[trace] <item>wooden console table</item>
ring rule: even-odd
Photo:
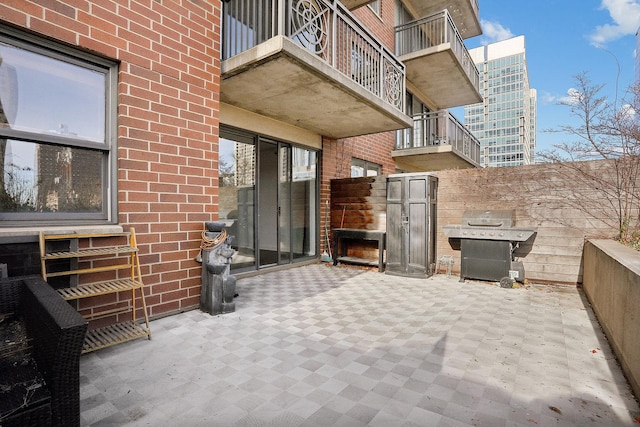
[[[378,266],[379,273],[384,271],[384,253],[386,242],[386,232],[377,230],[350,229],[346,228],[333,229],[333,248],[334,258],[333,265],[337,265],[338,262],[342,262],[374,266]],[[351,257],[347,256],[348,240],[366,240],[377,241],[379,254],[378,261],[355,257]]]

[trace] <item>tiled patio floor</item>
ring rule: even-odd
[[[81,358],[81,419],[83,425],[186,426],[540,426],[636,426],[640,410],[592,313],[581,294],[574,288],[547,286],[507,289],[481,282],[460,283],[457,278],[440,275],[427,279],[396,277],[375,272],[317,264],[238,280],[235,313],[214,317],[196,310],[152,322],[153,341],[139,340],[86,355]]]

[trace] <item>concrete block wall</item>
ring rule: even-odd
[[[126,229],[135,225],[149,309],[152,316],[181,310],[198,305],[200,289],[200,265],[192,260],[198,253],[203,222],[217,218],[217,158],[220,76],[220,43],[221,1],[174,0],[166,2],[152,0],[122,1],[53,0],[49,1],[21,0],[0,3],[0,21],[38,35],[119,61],[118,90],[118,186],[119,222]]]
[[[636,396],[640,395],[640,318],[640,257],[637,251],[610,240],[590,240],[585,243],[584,258],[584,277],[583,288],[604,331],[611,346],[615,353]]]

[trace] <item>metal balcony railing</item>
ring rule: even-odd
[[[355,18],[338,0],[234,0],[223,3],[223,41],[222,52],[223,60],[233,57],[278,35],[285,36],[325,61],[341,73],[399,110],[404,112],[405,76],[405,66],[364,27]]]
[[[396,150],[400,150],[445,145],[450,145],[455,152],[462,157],[467,159],[475,164],[479,165],[480,161],[480,142],[460,121],[447,110],[413,115],[414,125],[412,129],[397,131],[396,146]]]
[[[396,55],[401,56],[447,43],[451,43],[451,48],[474,87],[479,91],[479,73],[448,11],[444,10],[435,14],[395,27],[396,47]]]

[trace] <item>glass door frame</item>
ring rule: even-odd
[[[258,136],[257,141],[257,151],[256,207],[256,233],[257,263],[258,269],[279,265],[290,264],[292,260],[291,221],[291,144],[266,137]],[[275,148],[276,167],[273,171],[274,164],[267,157],[271,147]],[[268,256],[268,252],[275,252],[275,257]],[[275,221],[269,216],[275,215]],[[286,248],[290,248],[285,256]],[[275,204],[271,203],[275,197]]]
[[[321,151],[313,148],[295,144],[289,142],[224,125],[221,125],[220,138],[236,142],[253,140],[255,163],[253,205],[254,203],[253,219],[254,264],[234,270],[232,258],[232,273],[240,273],[311,260],[319,258],[319,221],[320,167]],[[314,153],[315,165],[315,176],[311,179],[315,181],[311,186],[315,194],[305,201],[305,209],[314,209],[310,213],[313,217],[306,226],[309,233],[315,234],[311,244],[316,247],[310,249],[306,256],[295,253],[297,246],[295,241],[294,218],[295,202],[293,192],[293,148],[308,150]],[[261,244],[265,244],[266,239],[273,239],[272,234],[267,238],[265,227],[267,222],[261,227],[260,215],[267,207],[276,215],[275,228],[275,246],[270,241],[269,248],[275,247],[275,258],[267,260],[266,253],[262,253]],[[264,149],[265,144],[272,144],[276,149],[276,171],[273,171],[273,160],[269,166]],[[275,211],[273,203],[269,208],[266,199],[269,185],[275,186]],[[269,218],[261,218],[270,222],[270,227],[274,224]],[[268,168],[270,165],[272,169],[264,172],[263,167]],[[276,180],[268,182],[267,176]],[[268,193],[274,195],[273,189]]]

